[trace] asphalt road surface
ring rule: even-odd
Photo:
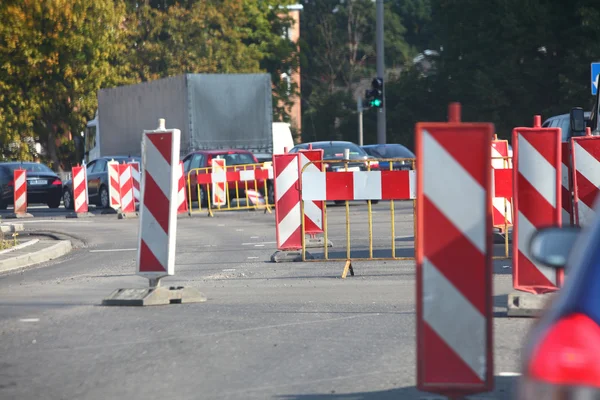
[[[328,208],[329,239],[334,243],[330,256],[339,260],[276,264],[269,261],[276,249],[274,214],[252,211],[215,213],[214,219],[202,214],[178,219],[176,275],[165,279],[163,283],[199,288],[209,299],[205,303],[136,308],[100,306],[101,301],[117,288],[147,287],[147,280],[135,275],[138,219],[120,220],[114,215],[100,215],[87,219],[64,219],[64,209],[30,208],[35,218],[23,221],[29,229],[65,232],[73,236],[76,249],[64,258],[17,273],[0,276],[0,399],[274,399],[297,400],[328,399],[432,399],[441,397],[416,391],[415,314],[415,261],[354,261],[356,276],[340,279],[346,255],[345,206]],[[510,261],[495,262],[495,357],[496,391],[471,398],[508,399],[519,370],[520,347],[532,320],[508,318],[504,315],[507,294],[511,291]],[[352,257],[369,256],[367,204],[357,203],[349,207]],[[413,256],[412,203],[396,203],[394,241],[398,256]],[[392,233],[389,202],[373,206],[373,247],[377,257],[391,254]],[[317,258],[323,256],[322,250],[310,250]]]

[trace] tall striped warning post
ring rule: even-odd
[[[452,103],[449,108],[449,123],[420,123],[416,124],[417,174],[417,385],[419,390],[436,393],[454,398],[493,390],[493,349],[492,232],[492,202],[490,152],[493,123],[460,123],[460,104]]]
[[[177,200],[178,204],[177,213],[180,214],[188,214],[187,189],[186,180],[183,162],[180,162],[178,172],[178,191]]]
[[[160,280],[165,277],[174,275],[175,255],[176,246],[178,177],[179,173],[180,129],[165,129],[164,120],[160,119],[159,129],[152,131],[143,131],[142,174],[139,239],[138,243],[137,274],[149,280],[149,288],[118,289],[102,302],[105,305],[142,306],[206,301],[206,297],[195,288],[175,287],[160,287]]]
[[[124,219],[138,216],[135,205],[134,186],[134,182],[132,174],[133,169],[131,165],[126,163],[118,164],[119,180],[119,190],[120,206],[118,216],[119,219]]]
[[[29,218],[34,216],[27,212],[27,203],[28,205],[27,194],[28,185],[27,178],[27,170],[18,168],[13,171],[13,178],[12,182],[9,182],[9,186],[13,185],[13,202],[14,212],[11,214],[6,216],[5,218]]]
[[[494,190],[494,194],[492,200],[493,208],[492,212],[493,220],[493,226],[503,231],[507,230],[513,225],[512,208],[512,164],[509,158],[509,146],[507,140],[493,140],[491,148],[492,150],[492,159],[491,163],[494,176],[494,188],[498,185],[498,191]]]
[[[586,226],[590,224],[595,217],[594,205],[600,191],[600,136],[586,136],[584,137],[575,137],[571,139],[572,162],[573,170],[572,177],[574,193],[574,224],[581,226]]]
[[[118,213],[121,207],[120,188],[120,175],[119,164],[116,160],[112,160],[107,163],[108,175],[108,187],[109,205],[108,209],[104,210],[101,214],[111,214]]]
[[[139,204],[140,200],[140,166],[138,162],[136,161],[132,161],[127,164],[131,165],[132,169],[131,173],[133,178],[133,190],[135,202],[137,204]]]
[[[74,212],[67,216],[73,218],[90,217],[94,216],[89,211],[87,176],[86,166],[76,166],[72,167],[73,203]]]
[[[212,159],[212,169],[211,173],[212,179],[212,205],[218,207],[223,206],[227,204],[227,197],[226,192],[227,188],[226,169],[226,163],[225,159],[217,158]]]
[[[562,205],[561,209],[562,215],[562,225],[573,225],[575,221],[574,215],[573,194],[574,188],[573,184],[572,167],[571,142],[561,142],[561,159],[562,163],[561,168],[561,199]]]
[[[318,234],[323,234],[324,212],[324,201],[314,200],[310,200],[303,203],[304,211],[304,234],[310,236],[305,239],[305,247],[322,248],[325,242],[325,238],[315,236]],[[298,152],[299,170],[300,178],[305,171],[320,172],[322,168],[323,153],[323,149],[313,149],[311,150],[302,150]],[[333,246],[332,242],[327,240],[329,248]],[[299,184],[302,188],[302,179],[300,179]]]
[[[276,232],[277,250],[271,257],[271,262],[302,261],[302,228],[300,204],[300,190],[299,186],[300,174],[298,157],[298,153],[287,153],[273,156],[273,168],[275,180],[274,190],[275,200]],[[306,254],[308,258],[311,258],[310,254]]]

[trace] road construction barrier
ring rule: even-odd
[[[399,158],[374,161],[370,159],[366,161],[367,170],[350,170],[348,160],[326,160],[327,166],[324,161],[312,161],[304,165],[300,171],[301,175],[300,184],[300,218],[296,221],[301,223],[302,230],[298,236],[301,241],[303,261],[314,260],[313,255],[307,256],[306,226],[306,211],[315,202],[321,202],[323,206],[323,242],[324,260],[340,260],[340,258],[330,258],[329,249],[329,232],[327,220],[327,201],[345,202],[345,228],[346,248],[345,265],[342,275],[344,279],[349,271],[353,274],[354,270],[350,270],[352,261],[383,260],[413,260],[415,257],[397,256],[396,251],[395,214],[395,201],[411,200],[413,204],[413,220],[415,220],[416,176],[414,169],[414,159]],[[353,257],[351,253],[351,225],[349,201],[367,201],[368,213],[368,257]],[[374,252],[372,204],[379,201],[389,201],[391,235],[390,239],[391,255],[387,257],[375,257]],[[394,163],[407,162],[413,164],[411,170],[394,170]],[[389,162],[390,170],[373,169],[371,165],[378,165],[381,162]],[[321,171],[315,166],[321,164]],[[414,230],[412,235],[416,237]]]
[[[140,199],[140,166],[138,162],[136,161],[132,161],[127,164],[131,165],[131,172],[133,180],[133,191],[134,195],[135,203],[139,203]]]
[[[600,136],[586,136],[584,137],[575,137],[571,139],[571,151],[573,172],[571,176],[574,190],[574,221],[576,225],[587,226],[595,217],[594,205],[597,198],[600,187]]]
[[[27,171],[23,169],[16,169],[13,171],[14,191],[14,215],[27,214]]]
[[[561,216],[562,225],[573,225],[575,221],[574,214],[573,196],[574,188],[574,184],[572,176],[572,167],[571,142],[563,142],[561,145],[561,201],[562,205],[561,208],[562,218]]]
[[[112,160],[107,163],[109,184],[109,206],[117,212],[120,207],[120,179],[119,162]]]
[[[562,212],[561,169],[562,162],[561,151],[561,128],[541,128],[541,116],[534,116],[534,128],[517,127],[513,131],[513,138],[515,171],[515,191],[514,195],[515,211],[517,216],[513,232],[513,243],[517,243],[517,250],[513,258],[513,285],[515,289],[536,294],[556,291],[562,284],[563,271],[538,264],[530,254],[529,246],[532,235],[542,227],[561,225]]]
[[[124,163],[118,165],[119,177],[119,198],[120,206],[119,208],[121,213],[135,213],[135,202],[134,193],[132,171],[132,167],[128,164]]]
[[[261,164],[224,165],[213,159],[213,166],[209,167],[191,169],[187,175],[187,201],[190,215],[200,212],[206,208],[209,215],[214,216],[213,211],[228,211],[258,209],[263,209],[271,214],[270,191],[269,180],[273,179],[272,167]],[[216,199],[213,193],[215,186],[220,193]],[[193,202],[197,202],[197,208],[193,207]],[[218,204],[214,204],[214,200],[218,200]],[[245,200],[245,204],[241,204],[241,200]]]
[[[83,166],[77,166],[72,168],[73,184],[73,200],[74,212],[77,214],[83,214],[88,212],[88,194],[87,181],[86,168]]]
[[[512,199],[512,159],[509,155],[509,146],[507,140],[492,140],[492,160],[491,164],[493,171],[494,180],[492,201],[493,207],[492,212],[493,222],[493,226],[506,233],[513,224]]]
[[[177,213],[179,214],[188,213],[188,205],[186,193],[187,192],[186,187],[185,180],[185,174],[183,162],[180,162],[178,170],[177,169],[178,175],[178,191],[177,202],[178,206]]]
[[[417,174],[417,227],[417,386],[419,390],[436,393],[452,398],[462,398],[468,395],[492,390],[494,375],[493,351],[492,230],[492,200],[490,152],[493,124],[485,123],[461,123],[459,105],[451,104],[448,123],[420,123],[416,124]]]

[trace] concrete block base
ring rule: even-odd
[[[306,238],[305,241],[305,247],[308,248],[323,248],[324,246],[324,237],[321,237],[317,238]],[[333,247],[332,243],[328,238],[327,243],[327,247]]]
[[[206,296],[198,290],[194,288],[176,287],[150,287],[148,288],[141,288],[119,289],[115,290],[111,295],[103,300],[102,304],[106,306],[141,306],[162,305],[207,302]]]
[[[536,294],[521,292],[513,292],[508,295],[508,309],[507,316],[512,317],[539,317],[548,304],[557,294],[556,292],[536,295]]]
[[[4,234],[10,233],[19,232],[24,230],[24,225],[19,223],[16,223],[12,224],[4,224],[0,225],[0,232]]]
[[[28,213],[12,213],[5,216],[4,217],[4,218],[9,219],[15,219],[28,218],[32,218],[33,216],[32,214]]]
[[[271,257],[271,261],[276,263],[289,262],[302,262],[302,251],[281,251],[277,250]],[[315,259],[310,253],[306,252],[306,259]]]
[[[136,212],[129,212],[127,213],[121,212],[119,213],[118,214],[118,219],[125,219],[136,218],[140,215]]]
[[[94,217],[94,214],[93,214],[89,212],[78,213],[74,212],[66,216],[66,218],[85,218]]]

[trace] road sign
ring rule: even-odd
[[[599,82],[600,68],[600,62],[595,62],[597,63],[591,63],[591,89],[592,95],[596,95],[598,87]]]

